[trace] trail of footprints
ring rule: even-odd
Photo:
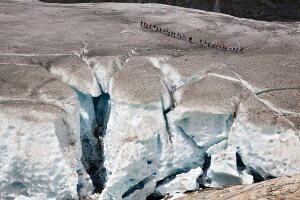
[[[197,43],[202,45],[206,47],[213,48],[219,50],[232,52],[237,53],[242,53],[244,52],[244,48],[240,46],[238,47],[234,46],[230,46],[226,45],[223,43],[211,42],[204,40],[200,39],[199,41],[194,41],[192,37],[179,32],[177,32],[170,30],[167,28],[162,28],[156,25],[153,25],[149,23],[142,21],[141,22],[141,27],[143,28],[152,30],[157,32],[162,33],[175,38],[187,41],[191,43]]]

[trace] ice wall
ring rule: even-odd
[[[2,122],[0,128],[1,136],[0,155],[1,159],[0,163],[1,167],[0,170],[2,175],[0,179],[0,193],[2,198],[14,199],[20,195],[41,199],[64,199],[77,198],[77,193],[76,186],[78,182],[77,174],[75,170],[77,166],[73,166],[79,163],[75,161],[74,153],[78,154],[76,147],[68,142],[68,128],[64,122],[64,118],[59,109],[54,109],[46,105],[7,104],[5,105],[1,104],[1,112],[0,117]],[[21,113],[28,112],[25,116]],[[30,108],[29,113],[26,109]]]

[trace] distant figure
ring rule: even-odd
[[[209,41],[208,43],[208,47],[210,47],[211,43]]]
[[[207,44],[207,41],[205,39],[204,44]]]
[[[192,38],[191,35],[188,39],[191,44],[192,42]]]
[[[141,21],[141,27],[143,27],[144,23],[145,22]]]
[[[216,44],[215,46],[215,43],[212,43],[212,47],[215,48]]]
[[[243,49],[245,48],[241,47],[240,50],[240,52],[243,52]]]
[[[200,42],[201,45],[202,43],[202,39],[201,38],[199,42]]]
[[[153,25],[149,24],[149,29],[151,29],[151,26]]]

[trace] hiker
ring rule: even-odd
[[[141,27],[143,27],[144,23],[145,22],[141,21]]]
[[[188,39],[191,44],[192,42],[192,38],[191,35]]]
[[[240,52],[243,52],[243,49],[245,48],[241,47],[240,50]]]
[[[202,43],[202,39],[201,38],[199,42],[200,42],[201,45]]]
[[[151,29],[151,26],[153,25],[149,24],[149,29]]]

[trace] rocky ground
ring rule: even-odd
[[[276,177],[296,175],[300,173],[300,142],[299,137],[300,115],[300,22],[265,22],[238,18],[222,14],[156,4],[124,4],[114,3],[92,4],[49,4],[33,1],[2,1],[0,3],[0,117],[1,121],[0,130],[0,195],[2,199],[87,199],[93,191],[101,193],[100,199],[144,199],[148,196],[155,198],[197,189],[201,187],[220,187],[239,184],[250,184]],[[193,37],[193,43],[140,27],[141,20]],[[243,54],[209,48],[199,43],[200,39],[230,46],[244,47]],[[237,186],[233,188],[255,188],[270,183],[285,179],[274,179],[270,182],[249,186]],[[196,195],[217,194],[224,191],[209,191]],[[290,190],[299,187],[297,180]],[[300,179],[296,176],[286,181]],[[230,188],[225,189],[225,199]]]
[[[178,200],[193,200],[202,199],[206,200],[215,199],[227,199],[238,200],[242,199],[246,200],[257,199],[268,199],[273,200],[286,199],[295,200],[300,199],[300,190],[299,192],[300,185],[299,180],[300,182],[300,176],[295,176],[293,177],[284,177],[270,180],[248,186],[234,186],[226,188],[214,189],[210,189],[193,193],[187,194],[183,197],[178,198]]]

